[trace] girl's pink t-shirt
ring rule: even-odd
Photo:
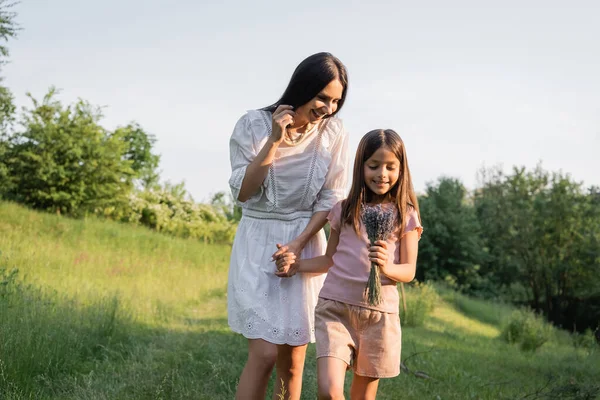
[[[383,302],[377,306],[369,305],[363,293],[369,276],[371,265],[368,255],[369,242],[364,225],[360,223],[360,236],[356,234],[353,226],[341,223],[342,200],[333,207],[328,216],[331,228],[339,232],[339,242],[333,258],[333,265],[329,270],[323,287],[320,292],[319,297],[388,313],[399,313],[399,297],[396,282],[381,273],[382,293]],[[400,263],[400,241],[397,234],[392,234],[388,239],[388,262]],[[404,233],[417,230],[420,238],[422,229],[417,212],[410,207],[406,217],[406,226]]]

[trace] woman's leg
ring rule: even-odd
[[[344,385],[345,375],[348,365],[348,364],[339,358],[331,357],[321,357],[317,359],[318,398],[320,400],[344,400]]]
[[[278,350],[276,366],[276,376],[275,387],[273,395],[273,400],[279,400],[281,393],[285,392],[284,400],[299,400],[301,392],[303,371],[307,345],[296,346],[284,345],[278,345]],[[282,392],[282,382],[284,390]]]
[[[248,359],[239,380],[235,400],[261,400],[265,399],[268,382],[277,357],[277,345],[271,343],[261,339],[248,339]]]
[[[351,388],[351,400],[374,400],[376,397],[378,387],[379,379],[369,377],[361,376],[354,374],[353,380]]]

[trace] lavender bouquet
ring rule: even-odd
[[[380,240],[387,240],[394,229],[395,223],[395,212],[394,208],[386,208],[380,204],[372,206],[363,205],[361,212],[363,224],[365,225],[367,235],[371,245]],[[376,263],[371,263],[370,275],[365,288],[365,295],[369,304],[374,306],[378,305],[382,302],[381,287],[381,283],[379,267]]]

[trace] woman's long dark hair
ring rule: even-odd
[[[362,138],[358,146],[355,159],[352,184],[349,195],[342,205],[342,221],[352,226],[357,234],[359,234],[361,206],[370,201],[373,194],[365,183],[364,170],[364,164],[379,148],[386,147],[395,154],[399,161],[400,172],[398,182],[390,189],[389,194],[399,213],[399,232],[403,232],[406,225],[406,216],[411,208],[415,210],[420,220],[420,215],[417,197],[414,191],[404,143],[398,134],[390,129],[377,129],[369,132]]]
[[[338,103],[337,110],[327,117],[334,115],[341,110],[345,100],[348,86],[347,70],[341,61],[330,53],[325,52],[321,52],[308,57],[299,64],[296,68],[285,91],[280,99],[270,106],[263,108],[263,110],[273,112],[280,105],[290,105],[295,109],[307,103],[326,87],[333,80],[338,79],[343,87],[342,95]]]

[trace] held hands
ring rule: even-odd
[[[273,254],[272,258],[276,265],[277,271],[276,269],[275,275],[282,278],[291,277],[296,274],[299,266],[298,261],[298,255],[302,252],[302,248],[299,243],[293,241],[285,245],[277,244],[278,251]]]
[[[369,261],[379,266],[382,273],[386,274],[386,269],[388,261],[388,254],[387,247],[388,245],[386,241],[380,240],[375,242],[373,246],[369,245]]]
[[[288,126],[293,125],[294,121],[295,114],[292,106],[286,105],[281,105],[273,112],[272,121],[272,139],[276,144],[280,144],[285,137],[285,133]]]

